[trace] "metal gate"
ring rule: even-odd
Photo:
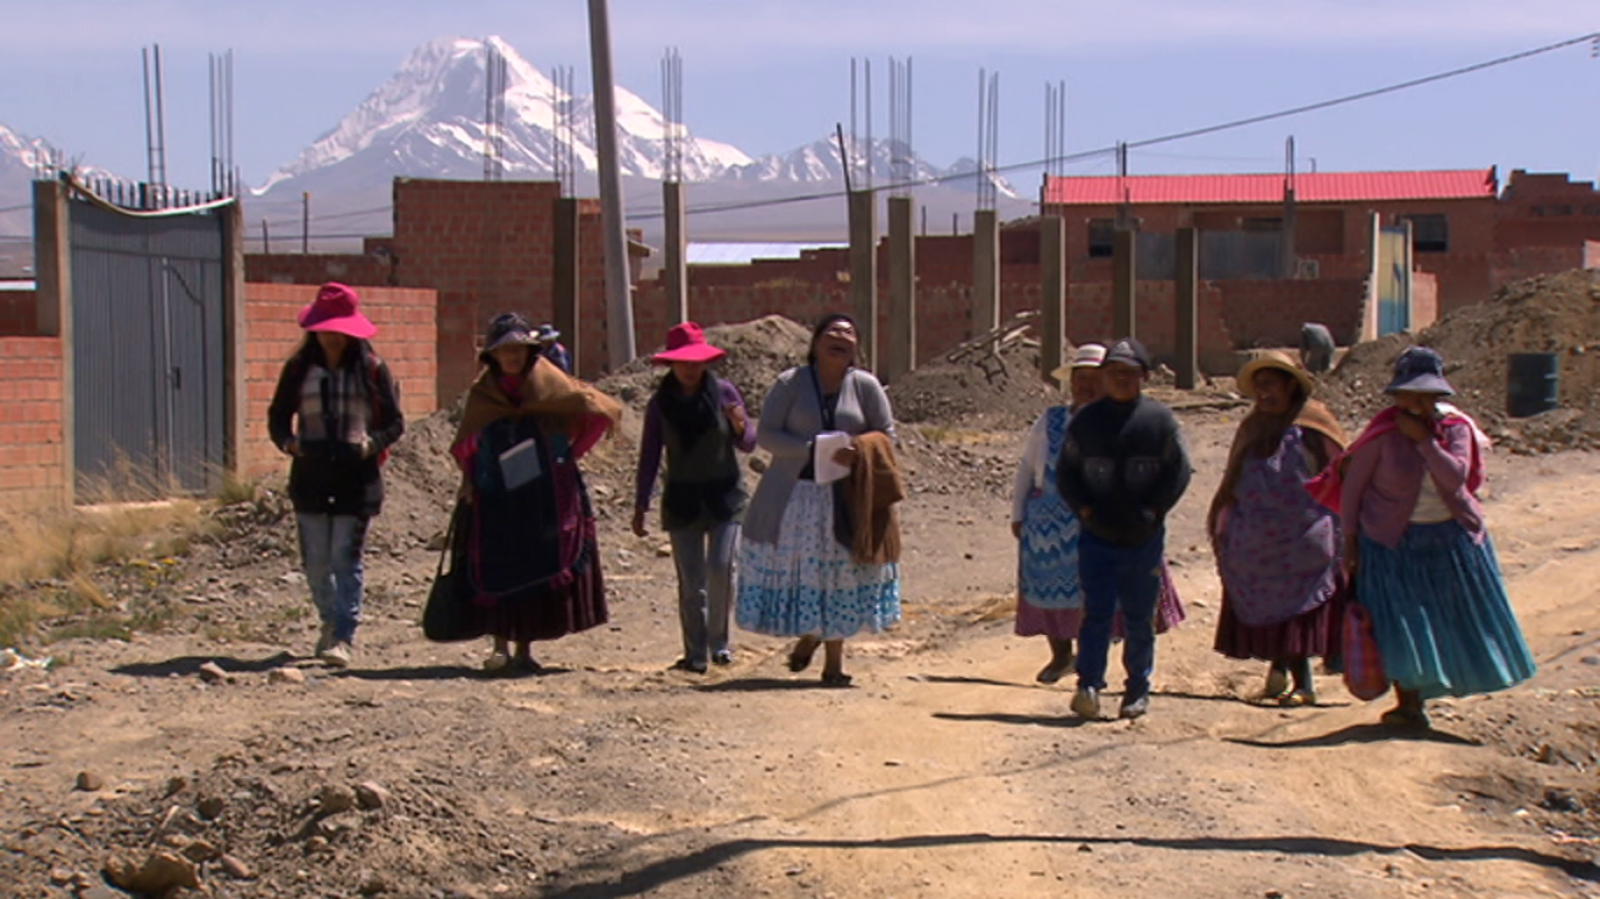
[[[71,282],[76,478],[79,496],[207,492],[220,486],[225,464],[225,216],[214,211],[145,218],[120,214],[83,200],[70,201]]]

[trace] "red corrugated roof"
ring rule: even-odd
[[[1112,205],[1126,201],[1137,204],[1257,204],[1282,202],[1285,177],[1282,173],[1247,174],[1067,177],[1051,177],[1047,183],[1045,203],[1055,205]],[[1494,197],[1498,193],[1494,168],[1479,170],[1458,170],[1397,172],[1299,173],[1293,178],[1298,202],[1340,202]]]

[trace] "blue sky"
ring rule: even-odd
[[[915,57],[915,149],[938,165],[975,152],[976,80],[979,66],[1001,72],[1001,163],[1038,159],[1043,149],[1043,83],[1068,81],[1070,151],[1177,131],[1387,84],[1599,30],[1600,7],[1591,0],[1296,0],[1126,0],[1116,3],[1069,0],[813,0],[781,3],[722,0],[611,0],[619,82],[657,104],[659,59],[666,44],[681,48],[685,70],[685,118],[697,133],[736,144],[752,154],[786,150],[823,136],[848,115],[848,64],[853,55],[874,59],[878,135],[886,134],[886,57]],[[167,58],[169,171],[173,181],[202,187],[207,179],[206,54],[232,48],[236,55],[236,153],[248,181],[256,184],[325,131],[388,77],[414,46],[442,35],[501,35],[538,67],[572,63],[588,90],[586,4],[583,0],[321,2],[290,0],[252,5],[229,0],[59,0],[51,4],[10,4],[0,15],[0,123],[42,137],[89,161],[137,176],[145,169],[139,47],[159,41]],[[1134,153],[1132,172],[1279,170],[1286,136],[1295,135],[1302,167],[1322,170],[1487,167],[1564,171],[1592,180],[1600,167],[1600,62],[1587,45],[1348,107]],[[1095,159],[1071,170],[1108,173],[1112,163]],[[1036,175],[1018,178],[1031,194]]]

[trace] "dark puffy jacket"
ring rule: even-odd
[[[296,512],[371,517],[380,512],[384,495],[381,466],[387,451],[404,433],[405,422],[399,407],[398,388],[387,366],[366,341],[357,341],[352,352],[347,352],[340,364],[347,369],[358,367],[373,411],[368,430],[372,450],[364,459],[358,446],[340,442],[326,441],[303,445],[291,464],[288,491]],[[299,415],[303,382],[312,364],[325,365],[320,346],[312,339],[284,364],[268,413],[269,434],[276,447],[285,451],[295,437],[294,419]]]

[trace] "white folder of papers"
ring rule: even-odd
[[[850,467],[837,464],[832,457],[838,450],[851,446],[851,436],[847,433],[835,431],[826,431],[818,434],[814,440],[814,456],[813,465],[816,484],[826,484],[843,479],[850,474]]]

